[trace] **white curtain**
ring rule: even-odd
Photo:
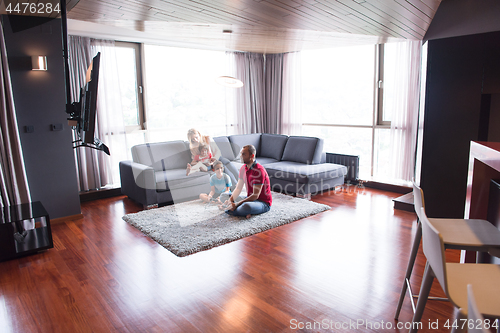
[[[81,88],[84,88],[87,69],[91,62],[92,58],[90,43],[90,38],[75,36],[68,36],[68,55],[72,102],[76,102],[80,101]],[[79,181],[79,190],[83,191],[95,188],[99,182],[95,180],[99,176],[99,171],[97,167],[97,163],[92,162],[95,157],[95,152],[90,152],[88,148],[79,148],[74,149],[75,155],[75,163],[77,167],[77,174]],[[75,132],[73,132],[73,141],[79,140]]]
[[[265,96],[264,73],[265,60],[263,54],[234,52],[233,55],[234,59],[235,77],[241,80],[245,85],[241,88],[235,89],[236,134],[241,134],[258,133],[264,131],[265,105]]]
[[[0,189],[1,193],[0,204],[0,208],[2,207],[27,203],[31,201],[30,193],[28,185],[19,133],[13,96],[5,42],[2,24],[0,22],[0,51],[1,55],[0,70],[0,173]]]
[[[302,125],[302,112],[301,108],[302,104],[301,83],[301,56],[300,52],[295,52],[291,53],[285,53],[283,57],[283,73],[281,113],[281,117],[278,123],[279,127],[277,133],[289,135],[301,135]]]
[[[91,61],[90,38],[75,36],[68,36],[68,48],[69,74],[70,78],[72,102],[78,102],[80,98],[80,89],[84,86],[87,69]]]
[[[295,135],[301,135],[301,118],[300,53],[271,54],[267,55],[251,53],[232,53],[235,68],[233,72],[236,78],[242,80],[244,84],[242,88],[235,90],[236,98],[235,108],[237,133],[244,134],[260,132],[269,133]]]
[[[9,209],[4,211],[3,207],[18,205],[24,203],[29,203],[31,200],[18,128],[16,112],[14,102],[9,68],[2,24],[0,22],[0,55],[1,59],[0,64],[0,214],[9,214],[13,211]],[[26,230],[34,228],[34,219],[14,223],[14,237],[17,241],[22,242],[27,234]],[[0,221],[9,221],[11,216],[1,216]]]
[[[85,73],[92,59],[97,53],[101,52],[98,86],[98,95],[95,134],[110,150],[110,156],[101,151],[86,147],[75,148],[75,156],[79,181],[79,191],[86,191],[100,188],[109,184],[118,183],[117,172],[119,161],[127,159],[127,154],[125,132],[120,96],[120,88],[118,76],[118,69],[116,63],[116,54],[113,41],[98,40],[75,36],[69,36],[69,49],[72,96],[74,101],[79,100],[79,92],[85,81]]]
[[[416,136],[418,128],[418,116],[419,108],[422,46],[421,41],[406,41],[397,44],[396,67],[397,77],[392,88],[394,92],[393,106],[391,124],[392,161],[391,166],[392,167],[391,174],[394,178],[407,181],[411,181],[414,176],[416,141]]]
[[[119,175],[119,162],[125,160],[130,159],[130,150],[128,149],[121,98],[122,94],[118,72],[120,70],[117,65],[117,56],[114,41],[98,40],[91,40],[92,50],[96,53],[101,51],[101,67],[99,81],[99,88],[97,106],[97,120],[96,131],[100,140],[106,144],[111,152],[109,156],[99,151],[101,173],[107,177],[102,180],[101,185],[116,184],[120,182]]]

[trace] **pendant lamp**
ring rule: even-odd
[[[224,86],[229,87],[238,88],[243,86],[243,82],[240,80],[230,76],[221,76],[217,78],[216,77],[216,82]]]
[[[221,76],[217,78],[216,77],[216,82],[226,87],[238,88],[243,86],[244,85],[242,81],[238,79],[231,76]],[[225,29],[221,32],[224,34],[230,36],[230,39],[233,31],[229,29]]]

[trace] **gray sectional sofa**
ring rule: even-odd
[[[257,161],[265,167],[269,174],[272,190],[294,195],[305,196],[327,190],[343,184],[347,174],[349,179],[357,178],[359,157],[355,156],[323,153],[323,139],[312,137],[279,135],[273,134],[257,133],[255,134],[223,136],[212,138],[220,151],[220,160],[225,164],[225,171],[231,178],[235,186],[238,176],[238,171],[242,165],[239,159],[239,152],[244,145],[251,144],[256,147]],[[171,141],[167,142],[142,144],[132,147],[132,161],[120,161],[121,190],[123,194],[146,207],[152,205],[162,205],[197,198],[200,193],[210,191],[209,179],[211,172],[196,172],[186,177],[186,166],[191,157],[187,141]],[[344,164],[331,163],[338,160]]]

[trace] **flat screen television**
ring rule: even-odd
[[[87,69],[84,87],[81,88],[80,101],[76,103],[73,103],[69,113],[71,117],[69,120],[75,130],[77,136],[74,147],[88,147],[103,151],[109,155],[109,148],[97,138],[95,136],[96,115],[97,107],[99,72],[101,52],[98,52]]]
[[[94,137],[96,117],[97,96],[98,90],[99,71],[100,61],[100,52],[98,52],[89,66],[86,75],[86,84],[82,92],[80,102],[81,111],[79,131],[80,138],[83,143],[92,144],[94,143]]]
[[[94,57],[87,71],[86,75],[85,86],[81,89],[79,101],[71,103],[71,83],[69,70],[67,20],[66,5],[66,1],[61,0],[61,20],[63,39],[63,53],[65,73],[66,107],[66,113],[69,114],[68,123],[74,130],[76,138],[73,142],[73,148],[86,147],[101,150],[109,155],[110,153],[108,147],[101,141],[95,137],[96,113],[98,88],[100,59],[101,55],[99,51],[95,57]]]

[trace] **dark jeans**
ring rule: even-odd
[[[227,213],[234,216],[240,216],[255,215],[264,213],[269,211],[270,210],[270,206],[268,204],[258,200],[254,200],[256,201],[246,202],[237,207],[234,211],[227,210],[226,213]]]

